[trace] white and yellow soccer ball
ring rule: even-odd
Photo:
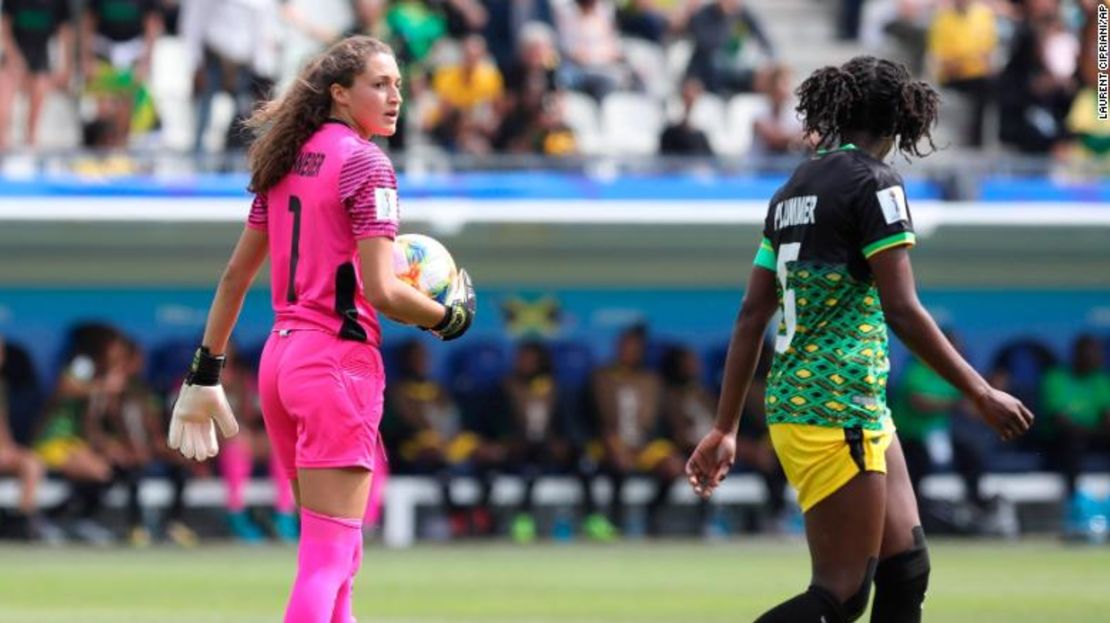
[[[440,242],[428,236],[419,234],[403,234],[396,237],[393,247],[393,261],[394,271],[398,278],[442,304],[455,281],[458,271],[454,260],[449,252]]]

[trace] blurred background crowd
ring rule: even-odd
[[[383,429],[392,474],[427,476],[439,483],[443,500],[421,523],[422,537],[440,539],[506,535],[523,542],[547,535],[608,540],[621,536],[698,535],[715,539],[735,532],[798,533],[802,523],[766,434],[762,389],[771,353],[765,352],[741,420],[737,472],[757,475],[767,491],[762,503],[737,512],[706,502],[680,508],[667,504],[673,483],[681,482],[685,457],[713,424],[725,353],[724,345],[706,352],[651,336],[643,324],[619,332],[609,361],[599,360],[596,345],[581,341],[477,342],[447,353],[444,365],[433,365],[427,345],[419,340],[392,341],[384,349],[390,383]],[[164,435],[174,395],[191,354],[192,342],[168,341],[145,353],[126,333],[108,324],[92,323],[72,327],[52,385],[44,387],[25,349],[10,340],[0,350],[0,474],[19,480],[22,498],[0,518],[0,534],[57,543],[72,539],[104,544],[122,540],[141,547],[163,537],[188,547],[198,540],[183,503],[191,479],[221,478],[226,488],[225,516],[210,534],[229,534],[246,542],[297,537],[291,489],[270,455],[260,417],[254,367],[262,345],[231,350],[223,382],[243,432],[224,442],[218,459],[201,465],[186,460],[166,447]],[[1069,536],[1084,536],[1086,517],[1105,512],[1100,501],[1076,488],[1078,474],[1110,466],[1110,374],[1102,358],[1110,344],[1081,334],[1067,359],[1058,361],[1044,345],[1024,339],[1007,344],[995,354],[989,371],[992,383],[1020,395],[1039,414],[1036,433],[1004,454],[990,432],[973,418],[959,393],[920,362],[909,359],[892,374],[890,401],[928,528],[937,532],[1015,537],[1021,530],[1013,503],[980,487],[985,471],[1050,470],[1062,475],[1070,503],[1061,529]],[[534,508],[534,484],[542,476],[561,476],[581,485],[581,504],[553,517]],[[940,470],[957,473],[965,490],[963,503],[928,497],[921,479]],[[250,478],[271,479],[276,490],[271,508],[248,506],[242,493]],[[147,509],[139,493],[143,479],[163,478],[172,488],[170,503]],[[493,481],[499,474],[519,477],[524,491],[510,504],[491,505]],[[35,490],[46,474],[69,483],[68,495],[44,508],[35,503]],[[621,488],[632,478],[649,481],[652,493],[644,504],[622,505]],[[478,496],[459,501],[453,482],[460,478],[478,482]],[[103,513],[104,494],[115,484],[126,496],[111,513]],[[606,481],[614,495],[596,500],[594,480]]]
[[[1097,122],[1094,0],[481,0],[4,0],[0,81],[0,147],[42,150],[140,148],[202,154],[239,153],[248,141],[240,125],[258,101],[290,81],[308,57],[347,34],[366,33],[388,41],[397,52],[405,76],[404,124],[390,142],[393,149],[485,157],[500,154],[760,157],[800,153],[807,145],[793,110],[793,88],[816,67],[865,51],[899,59],[946,94],[940,144],[1070,160],[1102,159],[1110,148],[1110,129]],[[144,168],[143,159],[118,154],[77,163],[84,172],[126,172]]]

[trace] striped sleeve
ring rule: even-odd
[[[399,206],[395,171],[387,156],[375,145],[370,144],[353,152],[342,166],[339,181],[339,191],[351,221],[352,231],[356,240],[374,237],[385,237],[392,239],[396,238],[399,222]]]
[[[764,268],[773,272],[777,271],[777,264],[775,251],[769,239],[763,238],[754,260],[754,265]]]
[[[256,194],[252,202],[250,211],[246,225],[252,229],[263,231],[267,231],[268,225],[268,201],[265,193]]]

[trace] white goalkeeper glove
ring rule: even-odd
[[[220,376],[226,356],[214,356],[203,346],[197,350],[173,410],[167,442],[171,448],[178,450],[187,458],[202,461],[215,456],[218,452],[218,443],[215,429],[217,425],[225,437],[235,436],[239,428],[220,382]]]
[[[465,269],[460,269],[452,288],[444,302],[446,309],[445,315],[436,326],[425,328],[444,341],[450,341],[462,336],[469,329],[476,311],[476,298],[470,277]]]

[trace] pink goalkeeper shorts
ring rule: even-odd
[[[343,340],[326,332],[313,330],[285,330],[272,332],[260,357],[259,386],[262,412],[272,448],[289,477],[296,478],[298,468],[361,467],[373,471],[376,453],[384,452],[378,431],[383,413],[385,377],[381,355],[377,348],[365,343]]]

